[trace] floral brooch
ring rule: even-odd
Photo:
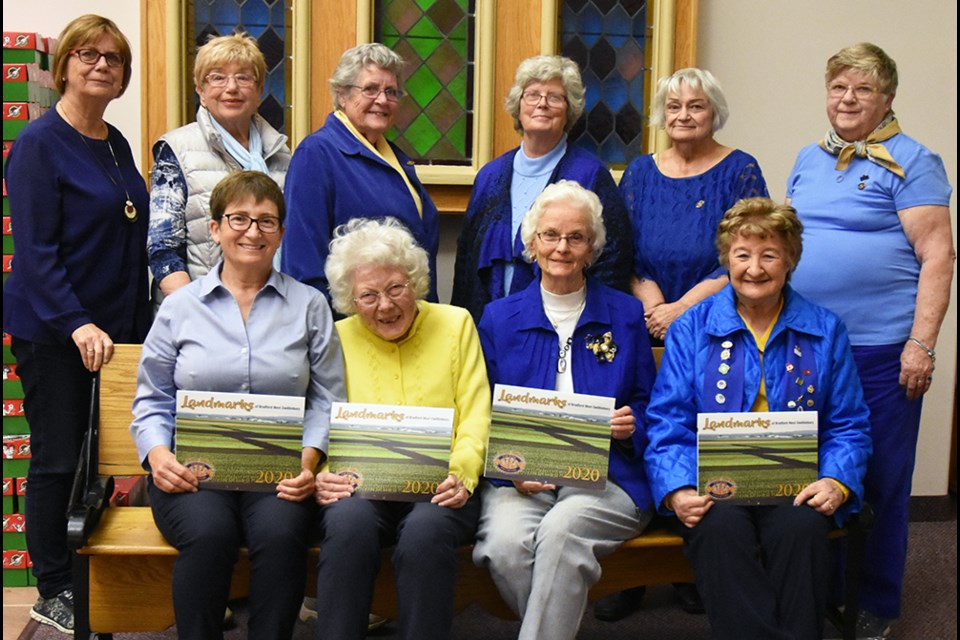
[[[602,363],[607,362],[613,362],[617,352],[618,346],[614,340],[611,332],[609,331],[599,335],[588,334],[585,339],[587,350],[591,351],[596,357],[598,362]]]

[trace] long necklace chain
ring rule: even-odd
[[[132,223],[137,220],[138,214],[136,207],[133,203],[126,185],[116,156],[109,138],[109,128],[107,132],[106,142],[118,174],[120,179],[120,183],[115,180],[113,176],[94,151],[90,146],[86,138],[77,128],[66,113],[66,109],[61,100],[58,104],[58,111],[66,121],[78,134],[82,141],[97,163],[102,169],[112,184],[119,189],[123,191],[126,199],[125,203],[124,212],[126,219]]]

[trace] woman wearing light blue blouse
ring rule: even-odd
[[[147,247],[150,267],[154,278],[153,298],[156,306],[167,295],[206,273],[220,260],[221,252],[209,233],[209,203],[211,190],[228,173],[242,169],[268,173],[282,189],[291,156],[286,137],[278,132],[257,113],[265,82],[266,62],[254,39],[246,35],[235,34],[213,38],[198,49],[194,69],[195,88],[201,103],[194,122],[167,133],[158,140],[153,149],[155,164],[151,174],[150,220]]]
[[[302,598],[306,572],[306,551],[315,510],[312,500],[314,477],[328,445],[330,404],[345,397],[342,353],[325,298],[319,292],[271,269],[283,232],[284,202],[281,190],[271,178],[258,172],[235,172],[218,184],[211,195],[210,237],[222,247],[223,260],[206,275],[178,290],[162,305],[143,347],[131,428],[141,461],[150,472],[150,500],[157,526],[179,553],[174,566],[173,596],[178,638],[218,638],[240,544],[250,548],[249,633],[252,638],[290,638]],[[306,398],[300,475],[280,482],[274,492],[223,491],[201,487],[195,474],[177,461],[173,451],[178,389],[300,396]]]

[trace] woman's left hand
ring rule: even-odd
[[[934,369],[934,362],[925,350],[911,341],[907,341],[900,356],[901,368],[899,382],[905,389],[908,399],[913,400],[920,397],[929,390],[932,380],[932,376]]]
[[[799,506],[805,503],[820,513],[826,516],[832,516],[844,501],[843,493],[835,481],[825,478],[821,478],[805,487],[796,497],[793,504]]]
[[[470,494],[461,480],[455,474],[450,474],[444,481],[440,483],[431,502],[440,506],[456,509],[460,508],[466,503],[470,496]]]
[[[661,340],[663,340],[670,325],[673,321],[687,310],[687,305],[679,301],[676,302],[660,304],[654,307],[645,314],[647,328],[650,335]]]
[[[611,435],[614,439],[621,440],[630,439],[636,430],[636,421],[632,409],[629,404],[615,409],[610,421],[611,427]]]
[[[277,497],[284,500],[299,502],[313,495],[315,491],[315,477],[313,472],[308,469],[302,469],[300,474],[294,478],[286,479],[282,480],[277,486]]]
[[[109,362],[112,357],[114,349],[114,343],[108,334],[92,323],[87,323],[74,330],[71,336],[80,353],[84,367],[92,372],[97,372],[105,364]]]

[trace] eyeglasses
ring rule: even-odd
[[[552,93],[544,94],[532,90],[522,92],[522,98],[525,104],[531,106],[535,106],[539,104],[541,99],[545,99],[548,106],[554,108],[559,108],[565,105],[567,101],[566,96]]]
[[[372,100],[377,99],[382,92],[386,99],[391,102],[396,102],[405,96],[406,92],[397,88],[390,87],[382,89],[378,86],[374,85],[361,86],[355,85],[348,85],[350,88],[359,90],[363,97]]]
[[[254,75],[239,73],[241,74],[226,74],[215,72],[210,72],[204,78],[205,82],[210,86],[216,88],[221,88],[226,87],[229,83],[231,77],[238,87],[245,89],[252,88],[257,85],[257,79]]]
[[[879,89],[869,85],[861,85],[853,86],[840,83],[833,83],[828,86],[828,92],[831,98],[837,99],[841,99],[845,97],[848,91],[852,91],[854,97],[858,100],[870,100],[875,94],[882,93]]]
[[[125,59],[121,54],[114,52],[100,52],[99,50],[91,48],[84,48],[82,49],[74,49],[69,52],[70,55],[76,55],[79,60],[88,65],[96,65],[102,57],[105,60],[108,67],[115,68],[123,67]]]
[[[365,291],[352,300],[359,306],[366,308],[373,308],[379,304],[381,296],[386,296],[390,301],[395,301],[401,298],[405,294],[410,282],[392,284],[382,291]]]
[[[237,213],[225,214],[222,218],[226,219],[231,229],[240,232],[244,232],[248,230],[252,224],[256,224],[260,232],[268,234],[276,233],[279,229],[281,224],[279,218],[275,216],[263,216],[259,218],[252,218],[245,214]]]
[[[566,240],[569,248],[580,248],[586,245],[590,241],[588,237],[580,233],[574,233],[566,235],[562,235],[552,231],[538,232],[537,236],[544,245],[549,246],[557,246],[562,240]]]

